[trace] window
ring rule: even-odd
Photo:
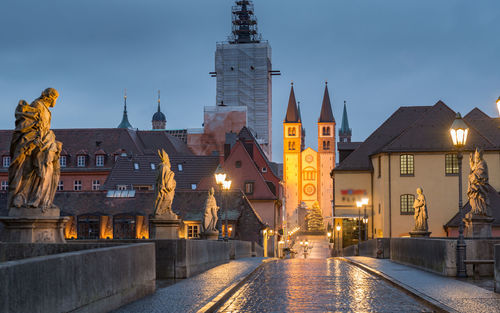
[[[330,127],[323,127],[322,130],[322,135],[325,136],[330,136]]]
[[[139,164],[138,163],[134,163],[134,170],[139,170]]]
[[[288,130],[288,136],[296,136],[296,131],[295,127],[289,127]]]
[[[381,205],[379,202],[378,207],[378,214],[381,214]]]
[[[240,161],[236,161],[235,164],[236,169],[237,168],[241,168],[242,162]]]
[[[62,180],[61,180],[58,182],[57,191],[63,191],[64,189],[64,184]]]
[[[197,225],[187,225],[187,238],[195,238],[199,237],[199,226]]]
[[[10,156],[3,156],[2,161],[3,161],[2,164],[3,162],[3,167],[6,168],[10,166],[11,159]]]
[[[191,188],[192,190],[196,190],[197,186],[197,184],[191,184]]]
[[[4,191],[8,190],[8,181],[2,181],[0,186],[0,190]]]
[[[182,164],[178,164],[178,171],[183,171],[183,165]]]
[[[403,215],[413,215],[414,213],[413,202],[414,204],[415,196],[412,194],[405,194],[400,196],[400,214]]]
[[[381,157],[379,154],[378,159],[378,178],[382,177],[381,176]]]
[[[264,173],[268,172],[267,171],[267,168],[265,167],[263,167],[261,171]]]
[[[233,228],[232,224],[228,223],[228,230],[229,230],[228,234],[228,238],[232,238],[233,232]],[[226,227],[225,223],[223,223],[222,226],[222,236],[225,237]]]
[[[151,169],[153,170],[157,169],[156,168],[154,163],[150,163]]]
[[[92,190],[99,190],[100,188],[100,181],[98,180],[92,180]]]
[[[127,190],[127,186],[125,185],[117,185],[117,190],[123,190],[121,191],[126,190]]]
[[[59,163],[60,163],[60,167],[66,167],[67,163],[67,157],[65,156],[60,156]]]
[[[400,175],[403,176],[413,176],[414,174],[414,155],[404,154],[400,156]]]
[[[295,142],[288,142],[288,149],[291,150],[295,150]]]
[[[330,141],[323,141],[323,150],[329,150],[330,148]]]
[[[457,154],[446,154],[445,157],[445,175],[457,175],[458,173],[458,159]]]
[[[104,155],[97,155],[96,158],[96,165],[97,167],[101,167],[104,166]]]
[[[80,180],[75,180],[74,183],[74,189],[72,190],[77,191],[81,191],[82,189],[82,181]]]
[[[85,167],[86,163],[86,157],[82,155],[78,156],[77,157],[77,166],[80,167]]]
[[[254,182],[245,182],[245,194],[253,194],[254,188]]]

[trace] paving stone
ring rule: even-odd
[[[386,259],[378,259],[366,257],[348,257],[348,259],[359,262],[379,271],[400,282],[460,312],[487,312],[489,313],[500,312],[500,295],[489,290],[479,287],[467,282],[450,277],[441,276],[412,267],[396,263]]]
[[[246,276],[261,264],[264,258],[246,258],[237,260],[218,266],[198,275],[184,280],[164,288],[159,289],[152,295],[118,309],[114,313],[143,313],[166,312],[196,312],[207,303],[231,284]]]
[[[372,275],[349,263],[335,259],[293,259],[266,263],[260,268],[251,280],[246,283],[217,312],[430,312],[433,311],[403,292],[395,288],[376,276]]]

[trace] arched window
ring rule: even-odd
[[[400,175],[403,176],[413,176],[414,174],[414,156],[410,154],[404,154],[400,155]]]
[[[295,127],[289,127],[288,130],[288,136],[296,136],[296,131]]]

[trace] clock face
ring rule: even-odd
[[[312,155],[307,155],[305,158],[306,162],[309,163],[313,162],[314,158]]]
[[[303,188],[304,193],[308,196],[311,196],[315,194],[316,192],[316,187],[312,184],[306,184]]]

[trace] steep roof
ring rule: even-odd
[[[104,185],[106,190],[116,189],[116,185],[137,185],[154,186],[156,178],[156,169],[160,161],[158,155],[137,155],[128,157],[119,157],[111,171]],[[171,168],[175,175],[177,185],[177,189],[186,189],[190,190],[192,184],[199,184],[202,178],[208,176],[212,176],[216,169],[219,162],[219,157],[215,156],[178,156],[170,155]],[[179,164],[182,164],[182,170],[179,169]],[[138,170],[134,165],[137,164]]]
[[[388,152],[452,151],[453,148],[449,133],[449,129],[457,114],[443,102],[439,101],[433,106],[423,106],[401,107],[363,142],[358,148],[339,164],[335,171],[350,170],[372,170],[372,165],[370,161],[370,156],[377,153]],[[473,109],[464,119],[469,127],[469,134],[465,150],[473,150],[476,146],[485,150],[495,150],[500,148],[500,130],[497,126],[497,120],[489,117],[478,109]]]
[[[415,106],[413,107],[401,107],[395,112],[378,128],[355,150],[335,168],[335,171],[348,170],[372,170],[372,165],[369,156],[375,153],[401,133],[405,128],[417,118],[423,115],[424,112],[430,108],[429,106]]]
[[[327,84],[325,84],[325,88],[324,93],[322,105],[320,115],[318,122],[335,122],[335,120],[332,111],[329,93],[328,90]]]
[[[301,122],[299,114],[295,97],[293,85],[291,87],[287,111],[284,121],[286,123],[296,123]]]
[[[346,105],[346,101],[344,101],[343,113],[342,118],[341,127],[339,131],[340,134],[351,135],[352,133],[351,127],[350,129],[348,119]]]

